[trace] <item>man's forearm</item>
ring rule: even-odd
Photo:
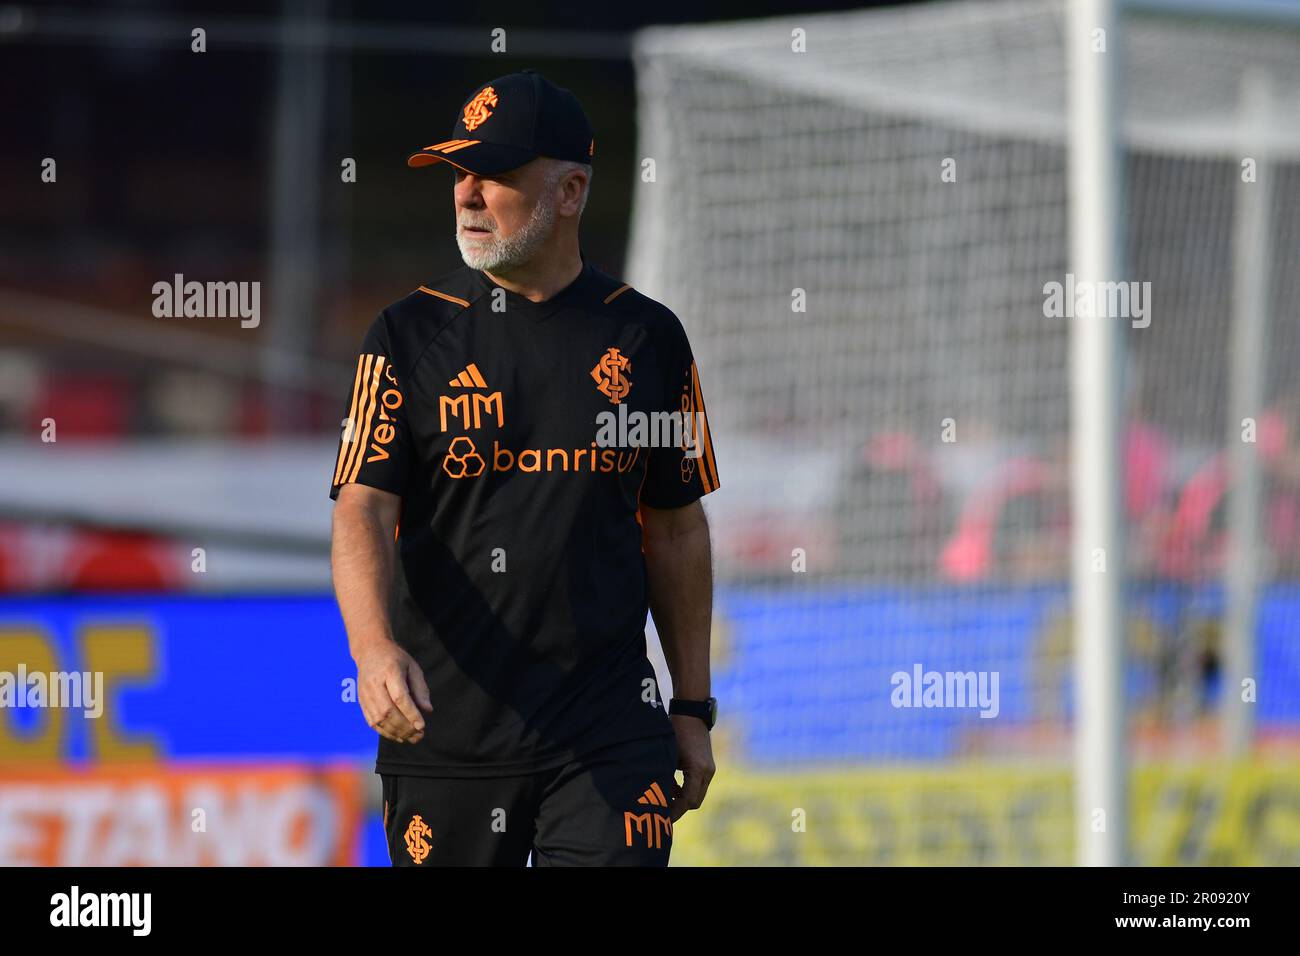
[[[698,519],[677,528],[659,521],[647,522],[645,545],[650,607],[672,679],[674,696],[700,700],[711,696],[710,667],[710,643],[712,596],[711,550],[708,524],[699,508]]]
[[[347,633],[351,655],[355,658],[362,648],[377,641],[392,639],[389,611],[389,599],[394,567],[394,544],[378,516],[361,507],[335,512],[332,545],[332,570],[335,592]]]

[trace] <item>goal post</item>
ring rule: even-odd
[[[1071,582],[1073,595],[1075,681],[1078,705],[1075,721],[1075,797],[1077,860],[1081,865],[1112,866],[1124,863],[1128,814],[1124,769],[1124,583],[1127,569],[1121,532],[1123,348],[1119,324],[1128,317],[1085,313],[1074,316],[1070,327],[1071,485],[1073,513]],[[1073,0],[1067,12],[1069,222],[1071,269],[1079,283],[1108,283],[1126,280],[1121,227],[1122,179],[1118,138],[1119,59],[1124,53],[1121,21],[1114,0]]]
[[[956,0],[910,7],[644,30],[635,39],[639,136],[627,279],[681,316],[702,372],[724,487],[706,503],[714,522],[721,656],[714,687],[731,705],[731,755],[792,801],[811,789],[851,821],[834,862],[1215,862],[1253,852],[1239,841],[1171,848],[1177,755],[1225,795],[1254,777],[1220,759],[1226,741],[1249,757],[1252,721],[1275,735],[1300,723],[1288,638],[1300,627],[1300,555],[1286,517],[1300,509],[1300,415],[1287,412],[1300,337],[1300,278],[1268,265],[1300,254],[1300,34],[1252,16],[1219,19],[1208,2],[1178,14],[1160,0]],[[915,672],[999,677],[1000,707],[982,716],[949,701],[915,707],[890,681]],[[1097,322],[1050,306],[1091,282],[1120,284],[1131,313]],[[1248,74],[1259,74],[1272,92],[1247,123],[1242,102]],[[718,833],[717,860],[750,845],[749,827]],[[1235,691],[1245,676],[1273,687],[1245,710]],[[1269,440],[1242,449],[1240,419],[1257,419]],[[1249,155],[1269,189],[1250,192],[1241,163]],[[798,840],[776,850],[756,841],[751,854],[802,853]],[[1237,478],[1258,468],[1257,490]],[[1093,52],[1100,26],[1108,53]]]

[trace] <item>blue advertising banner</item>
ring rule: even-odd
[[[717,596],[714,686],[746,759],[756,763],[944,758],[960,748],[963,735],[1068,717],[1071,705],[1069,619],[1064,587],[1013,590],[891,589],[785,592],[721,588]],[[85,721],[47,708],[9,708],[0,722],[0,752],[75,761],[165,758],[373,759],[375,736],[365,724],[350,685],[355,676],[337,606],[329,595],[237,597],[147,596],[11,598],[0,599],[0,670],[102,672],[105,718]],[[1215,666],[1222,595],[1213,589],[1151,588],[1135,596],[1130,612],[1131,642],[1128,687],[1131,712],[1140,714],[1162,705],[1173,663],[1190,657],[1201,662],[1190,690],[1203,709],[1213,707],[1220,692]],[[1297,725],[1300,716],[1300,586],[1277,586],[1261,602],[1258,632],[1258,725]],[[977,689],[966,707],[927,708],[918,686],[928,674],[973,673],[996,680],[996,697],[981,705]]]
[[[33,843],[27,836],[82,826],[104,786],[122,790],[115,807],[174,805],[146,863],[294,861],[388,865],[380,816],[352,797],[338,767],[354,766],[364,780],[372,765],[376,742],[355,701],[354,672],[337,606],[329,595],[216,597],[139,595],[0,598],[0,818],[13,817],[4,831],[19,842],[0,846],[0,862],[64,861],[100,852],[106,865],[135,860],[138,841],[115,836],[91,841]],[[714,682],[734,756],[751,769],[873,766],[998,752],[980,741],[1051,723],[1065,728],[1071,709],[1070,625],[1065,587],[994,590],[873,588],[802,591],[724,588],[715,597]],[[1173,705],[1210,715],[1222,690],[1216,664],[1221,637],[1222,593],[1218,590],[1152,586],[1135,592],[1130,609],[1129,705],[1132,716],[1174,714]],[[1257,629],[1258,725],[1261,733],[1300,731],[1300,586],[1274,586],[1262,598]],[[186,838],[190,789],[222,795],[225,818],[243,806],[241,841],[209,844]],[[81,675],[61,692],[82,694],[81,711],[13,698],[20,673]],[[292,811],[312,804],[329,809],[333,828],[254,833],[263,818],[323,820],[320,812],[294,818]],[[951,675],[970,675],[967,700],[931,707],[928,692],[952,693]],[[100,821],[106,832],[142,824],[109,816]]]

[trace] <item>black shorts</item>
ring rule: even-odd
[[[667,866],[672,842],[671,804],[678,754],[675,735],[671,734],[619,743],[585,755],[561,767],[514,777],[480,778],[427,777],[383,774],[384,822],[390,859],[394,866],[525,866],[531,853],[533,866]]]

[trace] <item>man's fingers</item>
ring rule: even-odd
[[[400,740],[409,734],[413,729],[390,700],[386,705],[378,707],[374,716],[370,722],[370,726],[391,739]]]
[[[422,669],[412,658],[407,666],[408,680],[412,695],[420,709],[427,713],[432,711],[431,695]]]
[[[382,734],[397,742],[411,744],[418,743],[423,736],[423,731],[414,730],[406,719],[398,713],[394,712],[396,716],[378,728]]]
[[[703,792],[701,781],[701,775],[695,771],[684,771],[684,777],[683,798],[689,811],[698,808],[702,800]]]
[[[418,742],[423,732],[415,730],[394,704],[377,723],[371,725],[382,735],[397,742]]]
[[[424,721],[409,692],[404,677],[403,673],[396,673],[389,676],[385,686],[397,710],[409,726],[410,731],[424,731]]]
[[[683,770],[684,785],[680,790],[681,796],[676,806],[680,806],[682,813],[699,808],[704,800],[712,774],[706,771],[692,770]]]
[[[368,725],[387,738],[399,742],[404,742],[417,732],[394,701],[386,683],[380,682],[368,691],[369,700],[364,702],[363,711],[366,715]]]
[[[686,806],[682,796],[682,787],[678,784],[675,772],[671,779],[671,786],[669,795],[670,815],[670,819],[675,823],[686,810]]]

